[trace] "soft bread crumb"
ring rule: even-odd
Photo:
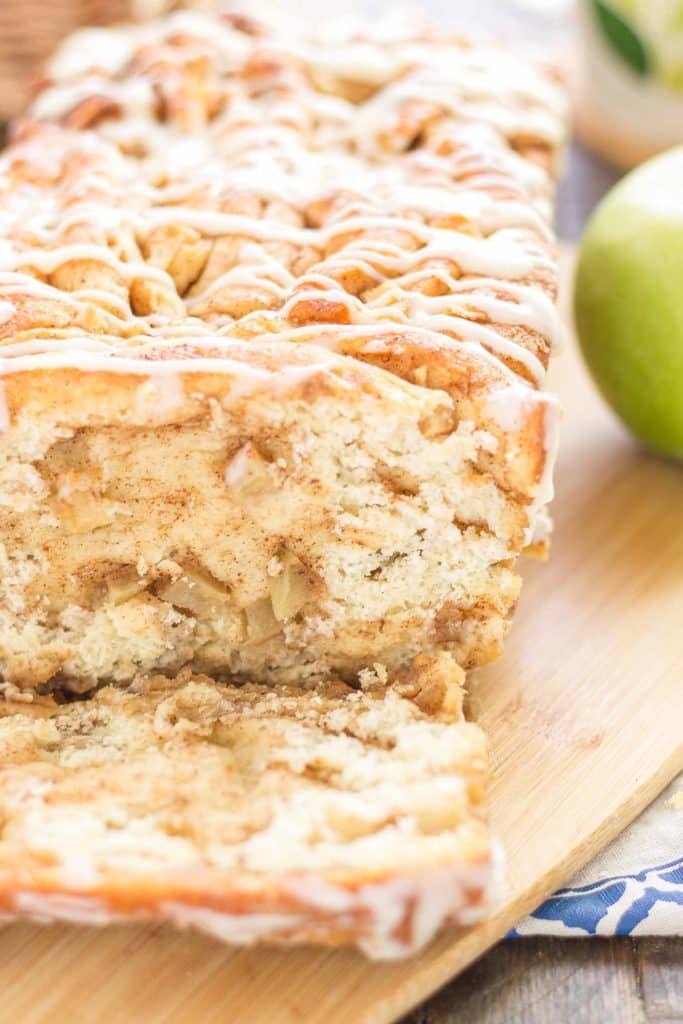
[[[504,535],[505,497],[480,476],[457,478],[477,452],[475,435],[463,433],[461,447],[448,449],[422,436],[409,404],[363,395],[350,405],[345,393],[333,397],[322,393],[314,402],[286,404],[272,396],[254,397],[243,412],[211,430],[203,417],[186,426],[132,429],[111,423],[103,430],[93,422],[107,414],[101,401],[83,416],[94,420],[67,439],[48,442],[44,457],[35,464],[46,484],[30,509],[2,517],[0,528],[0,676],[22,689],[54,684],[82,693],[103,682],[129,683],[139,672],[177,672],[184,666],[214,675],[287,682],[304,673],[314,678],[336,671],[371,688],[423,650],[447,649],[465,666],[495,655],[520,583],[508,557],[510,540]],[[261,435],[277,429],[287,451],[305,445],[307,457],[282,477],[277,491],[244,505],[221,480],[226,455],[245,432]],[[68,517],[57,509],[58,527],[47,524],[44,515],[61,480],[103,479],[103,466],[118,508],[104,495],[71,486]],[[390,445],[395,466],[419,467],[421,483],[416,494],[397,495],[378,472]],[[467,495],[476,496],[492,527],[468,527],[454,512]],[[87,502],[84,524],[75,523],[80,502]],[[104,520],[98,510],[100,501],[109,502]],[[22,451],[8,464],[22,467]],[[416,404],[433,403],[425,391]]]

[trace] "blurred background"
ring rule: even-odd
[[[421,10],[439,27],[493,36],[535,52],[561,66],[569,84],[574,106],[573,129],[577,140],[567,152],[568,172],[558,207],[558,229],[562,238],[577,239],[591,209],[624,169],[683,140],[683,0],[445,0],[425,0],[409,4],[387,0],[340,0],[326,9],[369,16],[378,13]],[[180,7],[211,7],[209,0],[0,0],[0,123],[22,112],[40,80],[42,64],[63,38],[83,24],[98,26],[129,20],[143,20]],[[289,0],[299,16],[308,7],[320,16],[319,0]],[[274,6],[286,6],[288,0],[275,0]]]
[[[81,25],[105,25],[131,19],[142,20],[181,6],[211,6],[201,2],[178,3],[171,0],[0,0],[0,117],[12,117],[26,105],[32,85],[43,63],[61,39]],[[422,6],[441,23],[493,32],[505,36],[523,31],[536,35],[557,31],[563,21],[562,12],[569,10],[566,0],[495,0],[427,0]],[[352,5],[362,12],[408,5],[391,2],[376,3],[360,1]],[[316,7],[310,0],[301,0],[295,8]],[[339,9],[347,9],[351,4],[340,0]]]

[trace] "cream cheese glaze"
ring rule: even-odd
[[[481,345],[523,365],[535,385],[543,378],[543,366],[528,348],[465,315],[452,298],[458,294],[469,311],[491,322],[531,328],[552,347],[560,333],[557,315],[542,289],[506,286],[506,299],[485,294],[487,289],[554,269],[545,247],[550,232],[544,215],[525,193],[496,195],[501,186],[510,194],[509,164],[547,191],[543,173],[512,153],[501,141],[520,133],[554,144],[564,97],[549,79],[500,53],[402,35],[400,26],[384,46],[372,38],[302,42],[285,32],[271,38],[267,29],[253,47],[241,33],[196,13],[183,12],[159,24],[118,31],[112,38],[93,32],[70,41],[50,67],[55,86],[42,94],[33,111],[39,117],[66,115],[82,98],[112,94],[123,113],[114,121],[118,143],[127,123],[143,114],[153,129],[152,98],[144,76],[114,81],[96,72],[116,75],[141,54],[167,44],[179,33],[189,33],[199,54],[217,61],[222,71],[237,69],[260,53],[276,62],[277,96],[265,124],[258,94],[237,95],[218,119],[174,145],[184,148],[186,181],[153,185],[112,152],[90,174],[81,176],[67,203],[51,202],[20,224],[40,245],[12,244],[12,224],[0,258],[2,269],[49,275],[74,259],[104,264],[124,282],[145,279],[175,291],[167,272],[141,259],[121,258],[101,244],[60,242],[79,223],[99,235],[126,229],[139,243],[161,226],[181,224],[209,239],[234,235],[255,242],[246,257],[184,300],[190,315],[227,287],[264,292],[284,316],[306,298],[324,298],[343,307],[348,321],[365,324],[397,321],[451,335],[473,346]],[[207,152],[217,156],[205,178],[226,190],[247,188],[266,199],[302,206],[324,192],[340,173],[351,194],[324,226],[297,224],[190,206]],[[384,162],[377,141],[405,104],[434,105],[441,117],[456,114],[465,127],[466,143],[451,160],[423,147],[401,156],[402,164]],[[315,268],[301,279],[264,252],[268,242],[333,252],[326,260],[335,277],[358,268],[379,288],[371,298],[361,302]],[[322,94],[301,77],[298,63],[355,81],[373,69],[372,85],[385,86],[360,105]],[[102,303],[113,312],[126,314],[124,297],[88,287],[70,292],[77,301]],[[443,279],[448,295],[428,298],[418,291],[423,276]],[[456,216],[476,225],[481,237],[434,222]],[[379,244],[374,235],[405,231],[411,247]],[[439,260],[454,263],[465,280],[444,279]],[[469,132],[480,133],[482,123],[487,129],[486,147],[468,144]],[[351,233],[359,236],[339,252],[336,240]],[[22,156],[21,146],[5,160],[5,169]],[[316,140],[325,140],[326,150],[316,149]],[[326,137],[334,126],[334,146]]]
[[[230,944],[249,945],[259,941],[276,941],[311,926],[312,915],[318,915],[326,927],[342,929],[358,918],[363,921],[358,947],[373,959],[390,960],[417,953],[448,921],[457,920],[462,927],[476,923],[498,898],[502,881],[502,851],[494,844],[491,862],[478,866],[447,866],[424,875],[407,876],[367,882],[353,889],[311,874],[279,878],[276,885],[289,909],[233,913],[169,898],[127,914],[118,911],[114,902],[97,893],[105,879],[87,860],[82,866],[77,860],[64,871],[65,892],[17,891],[11,910],[42,921],[61,921],[98,926],[159,915],[178,926],[195,928]]]
[[[156,913],[177,926],[194,928],[232,945],[250,945],[260,941],[276,942],[311,927],[311,910],[320,913],[326,926],[344,928],[358,914],[366,921],[357,946],[371,958],[381,960],[400,959],[418,952],[449,920],[457,920],[463,927],[477,923],[497,894],[499,867],[492,876],[488,863],[479,869],[452,867],[420,877],[392,879],[366,884],[352,890],[310,877],[285,881],[283,889],[294,905],[290,911],[232,913],[172,900],[162,901],[148,913],[143,910],[126,914],[116,910],[115,905],[99,895],[20,891],[14,897],[12,911],[42,922],[62,921],[95,926],[142,920]],[[476,903],[468,893],[484,889],[484,897],[478,896]]]

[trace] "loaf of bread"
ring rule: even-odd
[[[468,925],[487,912],[495,886],[496,856],[484,815],[488,772],[483,734],[461,714],[464,671],[496,656],[519,592],[518,555],[547,545],[558,410],[543,381],[559,329],[551,206],[565,100],[552,72],[491,48],[404,25],[300,27],[232,5],[214,14],[184,11],[150,24],[77,34],[54,56],[43,89],[0,163],[0,915],[93,922],[156,918],[196,927],[229,941],[353,943],[372,956],[390,958],[418,950],[442,924]]]
[[[336,680],[305,687],[220,684],[185,671],[176,681],[159,676],[137,678],[127,689],[106,687],[89,699],[59,705],[46,696],[0,706],[0,914],[89,923],[155,918],[198,928],[231,943],[274,942],[354,943],[372,957],[393,958],[416,951],[445,923],[471,924],[485,913],[495,881],[495,859],[483,817],[487,774],[484,742],[479,728],[462,720],[460,676],[445,655],[423,659],[390,690],[356,691]]]
[[[464,669],[496,656],[520,587],[514,562],[525,547],[543,547],[556,439],[557,403],[542,387],[549,355],[558,337],[555,254],[549,218],[564,99],[551,73],[499,51],[421,30],[347,31],[341,22],[315,36],[230,11],[219,16],[184,11],[149,25],[76,34],[53,59],[44,89],[0,162],[0,420],[0,678],[14,687],[83,693],[144,674],[190,669],[220,678],[285,685],[334,675],[352,683],[398,671],[421,652],[448,651]]]

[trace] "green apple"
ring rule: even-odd
[[[624,423],[647,445],[665,455],[683,459],[683,148],[677,148],[639,167],[614,188],[596,210],[582,242],[575,285],[575,312],[581,348],[599,389]]]

